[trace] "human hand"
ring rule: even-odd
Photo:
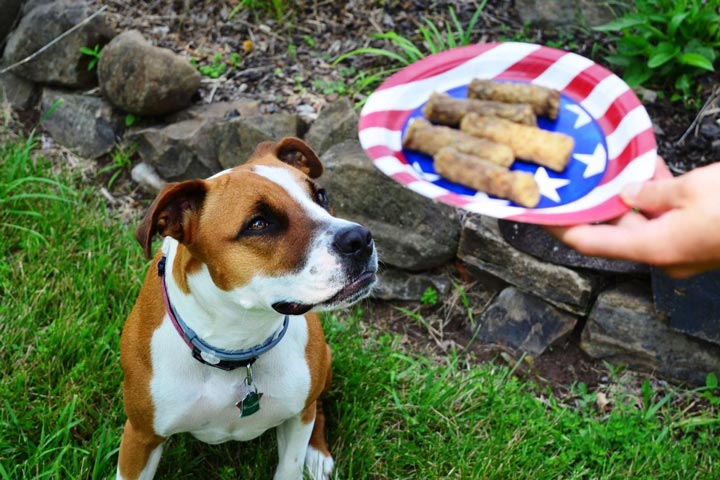
[[[585,255],[637,261],[661,267],[672,278],[683,278],[720,267],[720,163],[696,169],[674,179],[661,157],[658,161],[655,178],[645,183],[628,185],[620,192],[623,202],[639,211],[630,211],[609,224],[572,226],[568,227],[546,227],[552,235]]]

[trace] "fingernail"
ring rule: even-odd
[[[620,195],[622,200],[627,204],[632,206],[634,202],[642,187],[642,183],[630,183],[622,188]]]

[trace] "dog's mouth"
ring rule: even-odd
[[[376,281],[376,276],[374,271],[366,271],[331,297],[325,301],[315,304],[306,304],[295,302],[277,302],[272,305],[273,309],[282,314],[289,315],[301,315],[318,306],[323,310],[337,307],[343,305],[349,305],[367,295]]]

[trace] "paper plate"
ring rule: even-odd
[[[509,42],[481,44],[458,48],[430,56],[399,71],[380,86],[368,99],[361,113],[359,125],[360,143],[377,167],[389,177],[422,195],[470,211],[499,218],[537,224],[565,225],[603,221],[617,217],[629,209],[619,198],[620,189],[628,183],[648,180],[653,176],[656,162],[656,144],[649,116],[631,89],[618,77],[606,69],[579,55],[539,45]],[[555,122],[543,117],[538,119],[540,128],[574,136],[575,146],[568,166],[561,174],[516,159],[512,168],[533,173],[540,187],[542,199],[536,208],[528,209],[445,180],[436,174],[430,156],[402,149],[402,140],[409,121],[422,115],[421,110],[432,92],[439,91],[465,99],[468,83],[475,78],[531,83],[556,89],[561,92],[560,112]]]

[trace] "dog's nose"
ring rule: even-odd
[[[333,248],[339,253],[345,256],[352,257],[358,260],[365,260],[369,258],[373,251],[373,239],[369,230],[361,225],[348,227],[337,232],[333,241]]]

